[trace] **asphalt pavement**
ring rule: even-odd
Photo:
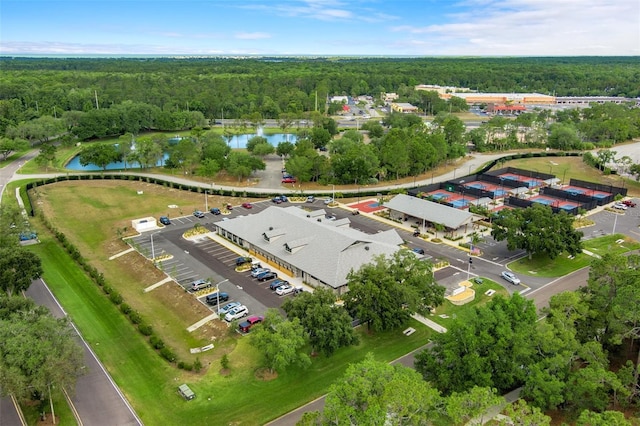
[[[72,410],[76,416],[79,425],[114,425],[123,426],[142,425],[141,421],[86,342],[75,327],[78,344],[83,348],[84,356],[85,372],[77,380],[75,391],[69,391]],[[38,304],[47,307],[54,317],[60,318],[66,316],[65,312],[43,281],[39,279],[34,281],[25,294]]]

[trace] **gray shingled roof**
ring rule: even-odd
[[[271,206],[261,212],[216,223],[218,227],[238,236],[261,250],[286,261],[334,288],[340,287],[346,284],[346,276],[352,270],[357,270],[364,264],[370,263],[374,256],[383,255],[389,256],[396,252],[404,241],[394,229],[374,234],[367,234],[351,228],[349,219],[327,220],[323,209],[310,212],[296,206],[292,206],[284,208]],[[264,234],[276,237],[270,242],[264,239]]]
[[[458,209],[434,202],[411,196],[404,194],[399,194],[389,201],[384,203],[384,207],[417,218],[433,223],[439,223],[451,229],[457,229],[463,225],[472,223],[475,220],[479,220],[480,216],[472,214],[467,211]]]

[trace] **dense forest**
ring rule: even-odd
[[[277,118],[280,113],[300,113],[316,110],[316,95],[321,101],[332,95],[377,95],[382,92],[396,92],[401,96],[409,98],[416,84],[433,84],[465,87],[485,92],[536,92],[561,96],[586,95],[601,95],[631,97],[640,97],[640,57],[516,58],[214,58],[173,59],[169,58],[58,58],[22,58],[2,57],[0,61],[0,102],[12,101],[23,113],[22,120],[45,114],[54,116],[64,111],[88,111],[97,107],[104,108],[127,101],[139,102],[155,106],[165,111],[199,111],[207,118],[239,118],[243,115],[258,112],[265,118]],[[6,116],[5,105],[0,108],[1,115]]]

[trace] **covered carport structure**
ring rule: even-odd
[[[448,234],[453,238],[461,237],[473,230],[474,223],[483,219],[483,217],[479,215],[438,203],[404,194],[399,194],[384,204],[384,207],[388,209],[391,219],[399,220],[403,222],[411,220],[422,226],[423,232],[427,225],[432,226],[436,224],[440,224],[444,226]]]

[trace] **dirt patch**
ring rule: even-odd
[[[274,370],[272,373],[269,368],[264,367],[260,368],[255,371],[255,377],[259,380],[265,381],[269,381],[274,380],[278,378],[278,373]]]

